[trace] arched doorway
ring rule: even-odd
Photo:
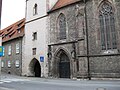
[[[38,60],[34,58],[31,62],[29,66],[30,68],[30,72],[31,72],[33,76],[37,77],[41,77],[41,68],[40,64]]]
[[[59,62],[59,77],[62,78],[70,78],[70,61],[67,55],[62,51],[62,52],[59,57],[60,61]]]

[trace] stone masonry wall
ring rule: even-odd
[[[98,19],[99,11],[98,13],[100,3],[104,0],[92,0],[92,2],[88,3],[87,6],[87,12],[88,18],[87,16],[88,26],[88,32],[89,36],[88,40],[89,46],[89,51],[90,59],[89,57],[90,67],[89,66],[90,70],[91,77],[95,77],[108,78],[115,78],[120,77],[120,66],[119,68],[120,64],[120,54],[119,56],[120,52],[119,53],[120,45],[119,47],[120,39],[120,33],[119,35],[120,29],[119,30],[120,24],[119,25],[120,20],[119,18],[120,12],[120,2],[118,0],[114,1],[116,0],[108,0],[111,4],[113,7],[115,15],[115,26],[116,24],[115,28],[117,35],[117,49],[107,50],[103,50],[101,49],[100,32],[99,17]]]
[[[84,10],[85,4],[82,2],[76,3],[49,13],[49,17],[50,21],[49,23],[50,25],[49,29],[50,39],[49,45],[56,44],[57,42],[57,45],[53,45],[52,48],[52,54],[54,57],[55,52],[61,47],[65,49],[66,49],[70,54],[72,50],[72,46],[70,42],[69,45],[67,42],[81,39],[76,44],[75,42],[76,48],[76,56],[80,56],[78,57],[77,58],[79,67],[77,72],[76,60],[75,63],[72,61],[74,59],[71,59],[71,65],[73,62],[75,66],[75,68],[73,68],[74,66],[71,66],[73,69],[71,69],[71,72],[74,72],[75,70],[75,74],[72,74],[72,77],[87,77],[89,68],[90,76],[96,78],[94,77],[109,78],[107,77],[115,78],[120,77],[120,62],[120,58],[119,53],[120,55],[120,44],[119,46],[120,40],[120,28],[119,30],[120,24],[120,1],[118,0],[108,0],[114,8],[115,16],[115,27],[117,35],[117,49],[111,50],[103,50],[101,49],[100,30],[99,20],[98,15],[99,17],[99,11],[98,13],[100,3],[105,0],[88,0],[86,4],[87,22],[88,27],[86,28],[85,19],[85,14]],[[67,39],[63,40],[59,40],[58,37],[57,19],[60,14],[61,13],[62,13],[66,16],[67,26]],[[87,37],[86,29],[87,29],[88,33],[88,54],[90,55],[87,55],[87,45],[86,41]],[[59,45],[59,43],[65,43],[66,41],[66,44]],[[52,62],[56,61],[54,60],[56,59],[52,58]],[[53,68],[56,66],[52,65]],[[89,62],[89,66],[88,64]]]

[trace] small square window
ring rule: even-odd
[[[36,48],[31,49],[33,50],[33,55],[36,55]]]
[[[33,35],[33,40],[37,40],[37,32],[34,32]]]

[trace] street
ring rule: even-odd
[[[1,90],[120,90],[120,81],[118,80],[102,81],[104,80],[78,80],[62,79],[46,79],[42,78],[26,77],[22,77],[11,75],[4,75],[6,76],[1,76],[0,89]]]

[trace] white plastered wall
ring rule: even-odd
[[[47,23],[46,4],[46,0],[28,0],[26,6],[27,4],[26,9],[26,17],[25,32],[24,51],[22,67],[22,75],[32,76],[32,74],[29,69],[29,65],[32,59],[35,58],[39,61],[41,66],[41,77],[47,77],[48,75],[48,70],[47,65],[48,67],[47,63],[48,65],[47,56]],[[37,15],[33,15],[33,10],[34,4],[37,4],[38,6],[38,13]],[[37,40],[33,40],[33,32],[37,32]],[[37,48],[36,55],[32,55],[32,48]],[[44,56],[44,62],[40,62],[40,58],[40,56]],[[32,20],[34,21],[31,21]]]

